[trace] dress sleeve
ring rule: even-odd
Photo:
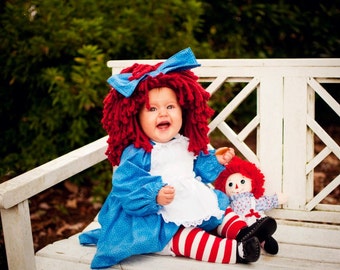
[[[126,149],[122,154],[121,163],[115,171],[113,177],[113,189],[112,196],[116,196],[117,200],[120,202],[122,207],[128,214],[136,216],[144,216],[157,213],[161,206],[157,204],[156,199],[158,192],[164,184],[160,176],[151,176],[149,172],[150,168],[150,153],[146,153],[143,149],[137,149],[131,146]]]
[[[256,210],[261,211],[267,211],[274,208],[278,207],[278,198],[276,194],[275,195],[268,196],[270,195],[265,195],[256,200]]]
[[[207,154],[202,153],[201,151],[194,162],[194,171],[196,175],[196,176],[200,177],[203,183],[212,183],[224,169],[224,166],[219,163],[214,153],[216,151],[212,150]]]

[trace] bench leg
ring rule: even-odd
[[[35,270],[36,268],[34,252],[33,239],[31,229],[31,225],[29,207],[27,200],[9,209],[1,209],[1,217],[4,236],[6,252],[7,256],[8,266],[10,270]]]

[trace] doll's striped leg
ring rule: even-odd
[[[276,221],[272,218],[267,216],[262,218],[258,219],[255,223],[248,227],[245,221],[242,220],[237,214],[232,211],[231,207],[228,207],[225,213],[225,217],[223,219],[222,223],[217,227],[216,231],[219,236],[228,238],[229,239],[235,239],[239,242],[247,240],[252,238],[257,237],[260,242],[272,235],[276,230],[277,226]]]
[[[194,227],[189,227],[187,228],[181,227],[175,235],[172,240],[171,245],[172,250],[176,256],[182,256],[187,257],[201,261],[221,263],[236,263],[237,255],[237,244],[236,240],[232,240],[215,236],[206,232],[200,228]]]
[[[224,217],[222,222],[217,228],[217,234],[220,236],[225,237],[229,239],[236,239],[237,234],[239,233],[241,229],[247,227],[247,223],[243,220],[235,213],[233,211],[231,207],[228,207],[225,212],[225,217]]]

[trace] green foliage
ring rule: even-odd
[[[108,37],[114,41],[108,52],[112,59],[118,59],[165,58],[177,51],[188,46],[197,47],[199,45],[194,36],[195,29],[200,26],[201,21],[200,17],[203,11],[200,2],[191,0],[185,1],[177,0],[165,1],[151,0],[149,1],[139,0],[133,1],[112,1],[108,10],[110,18],[104,23],[104,28],[110,30]]]
[[[101,107],[102,99],[105,92],[96,89],[106,89],[101,81],[105,80],[101,74],[105,74],[103,62],[104,56],[96,46],[90,45],[81,47],[78,51],[79,56],[74,58],[74,65],[72,66],[69,75],[62,70],[55,67],[45,69],[42,77],[44,81],[49,82],[49,93],[52,100],[52,107],[54,119],[50,119],[52,125],[57,125],[63,129],[69,129],[65,139],[67,140],[72,148],[83,143],[86,139],[91,128],[88,124],[91,124],[89,116],[89,112],[93,113],[99,117],[96,117],[97,122],[101,114],[95,110]],[[56,126],[51,126],[50,129],[56,129]],[[70,119],[66,124],[64,121],[65,119]]]
[[[238,1],[226,0],[217,0],[213,1],[204,1],[204,7],[206,11],[203,18],[204,22],[204,31],[198,36],[199,40],[205,41],[208,39],[209,43],[216,53],[214,57],[223,58],[265,58],[269,57],[273,58],[308,57],[339,57],[340,53],[339,48],[340,39],[339,32],[335,26],[340,24],[340,17],[339,0],[331,1],[311,1],[279,0],[275,1],[261,0],[242,0]]]

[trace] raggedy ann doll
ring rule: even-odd
[[[208,187],[207,183],[212,183],[235,154],[232,149],[221,155],[215,155],[215,151],[208,151],[208,120],[214,112],[208,105],[209,94],[198,82],[198,78],[190,69],[200,66],[189,47],[177,53],[165,61],[154,65],[136,63],[107,79],[112,88],[104,100],[102,124],[108,135],[108,147],[106,153],[112,165],[117,167],[112,176],[112,189],[101,209],[98,218],[101,228],[81,233],[79,237],[80,243],[84,245],[97,245],[96,253],[90,265],[95,269],[110,267],[133,255],[149,253],[159,253],[168,255],[189,257],[197,260],[220,263],[248,263],[257,261],[260,255],[260,244],[258,238],[269,235],[273,232],[273,220],[268,218],[261,219],[249,226],[232,211],[225,212],[229,205],[229,198],[222,192]],[[216,228],[220,232],[217,236],[209,233]]]
[[[286,202],[287,198],[285,194],[279,193],[272,195],[264,195],[265,190],[263,186],[265,181],[265,177],[258,167],[254,164],[238,157],[235,155],[225,168],[225,170],[219,175],[214,184],[216,189],[226,193],[230,197],[232,210],[247,222],[248,226],[252,224],[262,217],[266,216],[264,212],[276,207]],[[272,236],[268,235],[268,236],[260,240],[262,248],[269,254],[276,255],[279,249],[277,241]],[[222,153],[226,150],[222,148],[216,151],[216,153]]]

